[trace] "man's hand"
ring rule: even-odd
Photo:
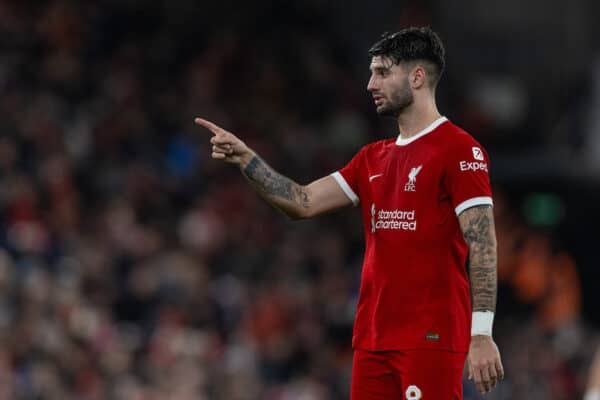
[[[202,126],[211,131],[214,135],[210,141],[212,144],[212,158],[222,160],[226,162],[238,165],[242,170],[248,164],[255,155],[253,151],[245,145],[246,144],[230,132],[229,132],[209,121],[201,118],[195,118],[194,122],[198,125]]]
[[[471,337],[471,341],[468,358],[469,379],[473,380],[478,390],[481,394],[485,394],[491,391],[496,385],[498,381],[504,379],[504,372],[499,353],[498,348],[493,340],[491,336],[480,335],[476,335]]]
[[[242,173],[251,185],[268,203],[277,208],[293,219],[309,218],[353,204],[352,201],[332,176],[326,176],[307,185],[301,185],[275,171],[241,140],[234,135],[211,122],[201,118],[195,118],[195,123],[211,131],[215,135],[211,138],[212,148],[212,158],[238,165]]]

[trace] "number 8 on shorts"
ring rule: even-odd
[[[407,400],[421,400],[422,398],[422,393],[420,389],[415,385],[410,385],[407,389],[405,393],[406,397]]]

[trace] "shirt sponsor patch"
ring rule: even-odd
[[[473,156],[475,160],[483,161],[484,159],[484,155],[482,151],[479,147],[472,147]]]
[[[488,172],[488,168],[487,163],[483,162],[478,162],[460,161],[459,165],[462,172],[471,171],[483,171]]]
[[[374,233],[378,230],[397,230],[416,231],[417,225],[415,210],[377,210],[374,202],[371,207],[371,232]]]

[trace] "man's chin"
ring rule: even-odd
[[[397,117],[398,113],[398,111],[394,109],[392,109],[388,107],[383,106],[379,106],[376,110],[379,116],[386,117]]]

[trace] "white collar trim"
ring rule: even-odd
[[[396,145],[403,146],[408,144],[433,131],[440,125],[448,120],[445,116],[442,116],[436,120],[427,127],[416,134],[412,136],[407,138],[403,138],[399,134],[396,141]]]

